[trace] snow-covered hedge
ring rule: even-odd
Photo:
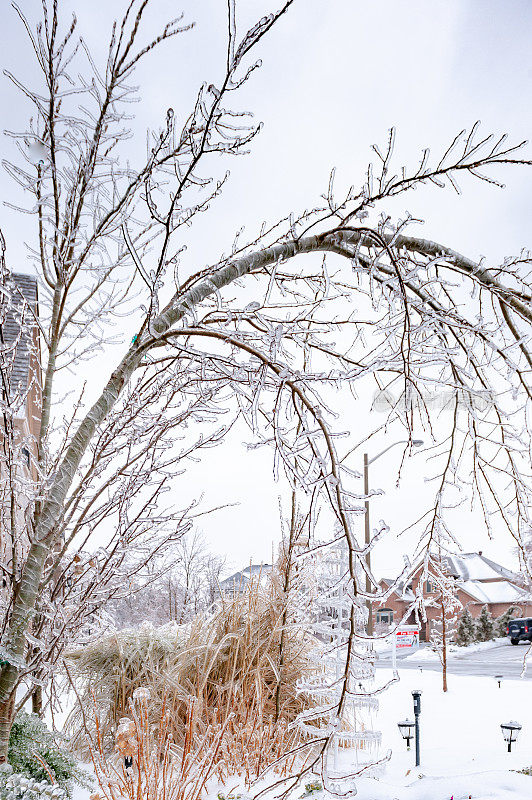
[[[67,800],[68,796],[66,790],[57,785],[53,785],[44,780],[40,781],[26,776],[19,773],[14,773],[10,764],[5,764],[0,767],[0,800]]]

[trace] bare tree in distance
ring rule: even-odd
[[[356,625],[355,606],[368,598],[356,575],[367,573],[366,550],[356,537],[365,498],[356,469],[357,447],[368,438],[368,430],[333,413],[335,391],[401,388],[407,407],[391,410],[383,426],[396,425],[410,443],[419,429],[428,436],[433,499],[417,520],[420,554],[457,540],[446,521],[445,509],[474,494],[489,528],[496,513],[517,542],[529,523],[530,434],[527,421],[531,356],[528,344],[532,314],[528,253],[494,264],[474,261],[444,245],[409,235],[409,219],[391,219],[384,202],[421,184],[457,189],[462,174],[495,183],[501,169],[531,164],[521,144],[481,134],[478,125],[459,134],[441,155],[433,157],[427,149],[413,170],[395,163],[393,131],[360,186],[337,198],[332,177],[323,204],[260,228],[256,235],[237,236],[233,248],[211,266],[182,275],[180,252],[198,215],[210,211],[226,180],[214,177],[213,161],[246,152],[259,129],[231,100],[254,73],[253,50],[289,10],[292,0],[242,34],[238,31],[235,3],[228,2],[227,55],[219,76],[200,88],[189,114],[169,109],[161,128],[152,134],[145,161],[134,166],[121,157],[134,70],[143,57],[188,30],[187,20],[170,21],[155,40],[145,43],[141,30],[150,0],[133,0],[113,28],[106,62],[97,66],[84,40],[76,49],[76,22],[62,19],[59,0],[47,0],[36,31],[17,8],[43,76],[37,89],[11,78],[34,106],[29,129],[14,134],[21,158],[6,168],[27,193],[34,231],[29,243],[42,287],[43,397],[29,546],[6,613],[0,681],[0,759],[5,759],[15,692],[27,662],[28,636],[51,553],[85,537],[110,502],[130,519],[129,485],[136,482],[138,460],[160,492],[139,489],[137,499],[154,527],[161,518],[165,488],[195,450],[221,442],[231,425],[220,418],[244,418],[257,443],[273,449],[275,472],[298,492],[300,512],[311,532],[321,509],[328,508],[347,542],[352,610],[336,714],[341,718],[349,698]],[[123,314],[134,314],[136,330],[124,356],[108,369],[108,378],[97,399],[87,409],[83,392],[84,359],[112,354],[111,322],[118,320],[125,340]],[[455,396],[451,419],[436,422],[422,398],[436,387]],[[335,728],[321,730],[317,750],[306,771],[323,765]],[[67,366],[78,390],[72,399],[58,397],[58,376]],[[475,401],[479,395],[490,400],[481,411]],[[181,436],[177,451],[169,444]]]
[[[204,538],[195,530],[183,536],[173,544],[165,565],[155,564],[151,576],[141,575],[134,585],[129,595],[107,605],[107,611],[118,628],[126,628],[149,622],[155,625],[162,625],[174,622],[181,625],[198,614],[206,612],[213,608],[220,599],[219,580],[225,564],[223,557],[209,553]]]

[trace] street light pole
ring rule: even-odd
[[[415,733],[415,765],[420,767],[420,735],[419,718],[421,711],[421,690],[413,690],[412,693],[414,704]]]

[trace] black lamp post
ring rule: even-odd
[[[522,728],[521,724],[515,721],[511,721],[507,723],[502,723],[500,727],[505,741],[508,745],[508,751],[510,754],[511,750],[512,744],[516,742],[519,734]]]
[[[416,756],[415,765],[420,766],[420,739],[419,718],[421,711],[421,690],[412,690],[412,693],[414,704],[415,732],[415,750]]]
[[[407,750],[410,750],[410,741],[414,735],[414,731],[415,723],[411,721],[406,720],[398,723],[398,727],[403,738],[407,743]]]

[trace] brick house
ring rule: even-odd
[[[455,580],[456,596],[463,607],[468,609],[474,618],[478,617],[485,604],[495,619],[513,606],[518,609],[517,616],[532,616],[532,599],[529,593],[522,588],[519,575],[485,557],[481,551],[477,553],[468,553],[442,557],[442,569]],[[417,596],[424,565],[421,563],[410,572],[411,576],[409,582],[396,585],[385,601],[373,607],[374,625],[377,630],[400,622]],[[417,619],[417,612],[412,610],[404,621],[407,624],[420,624],[420,639],[426,642],[430,637],[432,627],[441,614],[439,606],[434,602],[438,596],[437,588],[431,576],[429,567],[429,574],[425,578],[422,591],[426,602],[426,622]],[[382,578],[379,585],[382,591],[390,590],[394,581]]]
[[[2,380],[0,388],[3,398],[11,407],[11,414],[0,422],[0,553],[3,563],[10,566],[12,543],[6,533],[11,527],[10,507],[13,494],[8,475],[9,453],[4,449],[6,440],[3,427],[10,418],[13,424],[14,438],[20,447],[22,479],[37,480],[36,470],[38,439],[40,429],[42,400],[39,329],[36,321],[38,317],[38,296],[36,279],[31,275],[11,273],[5,284],[6,291],[1,287],[4,296],[10,296],[10,305],[0,325],[0,342],[2,365]],[[17,494],[15,512],[18,527],[25,529],[24,517],[26,504],[24,496]],[[21,540],[20,545],[23,549],[27,544]],[[1,583],[5,587],[5,578]]]
[[[36,444],[40,428],[41,412],[41,379],[39,331],[36,321],[38,314],[38,299],[37,282],[34,276],[14,273],[10,275],[11,286],[9,286],[13,307],[8,313],[2,328],[2,347],[9,349],[17,344],[9,378],[11,395],[18,394],[24,398],[24,402],[16,409],[15,424],[26,438]],[[24,314],[25,329],[21,332],[21,315]]]

